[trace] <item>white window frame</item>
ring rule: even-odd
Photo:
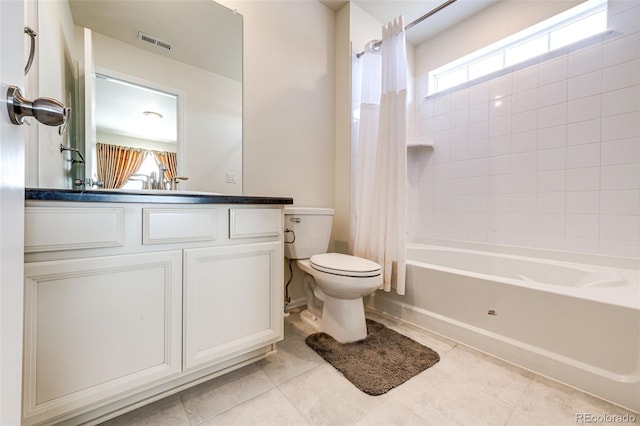
[[[429,72],[428,77],[428,95],[432,95],[507,68],[601,33],[607,30],[607,0],[587,0],[579,5],[565,11],[515,34],[442,66]],[[554,45],[553,37],[568,26],[588,22],[589,19],[601,21],[602,27],[589,26],[590,32],[585,34],[581,37],[573,39],[563,44]],[[509,61],[508,54],[520,46],[527,45],[531,46],[538,40],[538,51],[532,50],[532,55],[525,55],[516,60]],[[480,69],[483,63],[492,65],[486,67],[484,71]],[[448,77],[450,83],[445,83]]]

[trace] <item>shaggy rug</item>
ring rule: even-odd
[[[351,343],[341,344],[326,333],[317,333],[310,335],[306,338],[306,344],[341,373],[360,390],[370,395],[381,395],[398,386],[438,362],[440,358],[437,352],[372,320],[367,319],[367,337],[363,340]]]

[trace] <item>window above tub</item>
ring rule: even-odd
[[[607,30],[607,0],[588,0],[581,4],[499,41],[431,71],[428,76],[429,82],[428,94],[432,95],[439,92],[499,71],[601,33]]]

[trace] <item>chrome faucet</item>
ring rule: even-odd
[[[168,168],[165,163],[160,163],[158,166],[158,171],[157,188],[154,189],[159,189],[163,190],[167,189],[167,181],[165,176],[165,172],[169,169]]]
[[[170,185],[169,189],[172,190],[177,190],[177,186],[179,182],[179,181],[188,180],[188,177],[180,176],[175,176],[170,179]]]
[[[159,163],[158,166],[158,172],[154,171],[149,174],[146,188],[164,190],[177,190],[177,186],[179,182],[184,180],[188,180],[188,177],[180,176],[176,176],[172,177],[167,181],[165,173],[168,169],[165,163]],[[136,176],[141,176],[139,175],[133,175]]]
[[[132,174],[129,180],[142,182],[142,189],[151,189],[151,179],[149,175],[141,174]]]
[[[152,171],[149,176],[149,185],[151,189],[157,189],[157,175],[155,171]]]
[[[163,190],[167,189],[167,181],[165,177],[165,171],[168,169],[165,164],[161,163],[158,166],[158,172],[152,171],[149,176],[149,185],[150,189],[156,189]]]

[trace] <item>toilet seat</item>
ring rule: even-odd
[[[314,269],[323,272],[341,276],[352,277],[373,277],[381,274],[381,267],[376,263],[367,259],[354,256],[336,253],[324,253],[311,256],[310,261],[310,266]]]

